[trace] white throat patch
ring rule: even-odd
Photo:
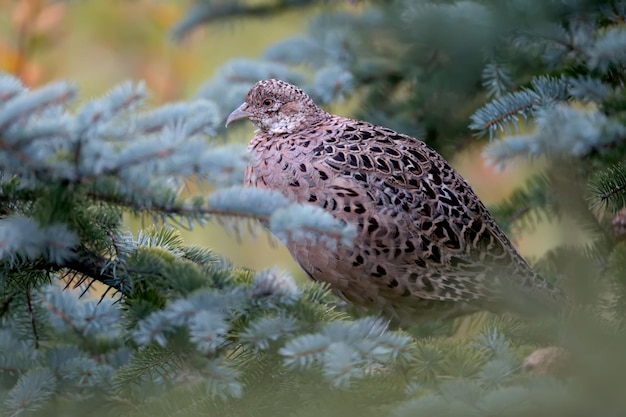
[[[269,120],[268,127],[268,133],[279,134],[293,132],[297,130],[298,126],[302,125],[306,118],[305,114],[299,113],[290,115],[289,117],[275,117]]]

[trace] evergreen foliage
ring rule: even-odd
[[[625,124],[626,6],[623,2],[571,0],[552,2],[538,0],[328,2],[302,1],[251,2],[202,0],[172,32],[179,39],[199,24],[240,16],[262,16],[287,9],[322,4],[305,33],[271,46],[260,59],[230,61],[200,89],[197,99],[144,110],[147,92],[143,84],[123,83],[99,99],[76,105],[77,87],[63,81],[29,92],[12,76],[0,74],[0,408],[2,415],[184,416],[203,415],[254,416],[417,416],[539,416],[620,415],[624,409],[626,281],[626,213]],[[536,225],[537,217],[572,220],[589,238],[583,243],[558,246],[536,262],[537,269],[567,291],[573,307],[559,317],[529,320],[502,315],[481,316],[474,335],[453,335],[454,326],[426,323],[411,329],[390,329],[384,320],[351,309],[317,282],[298,286],[288,274],[275,270],[255,272],[236,267],[210,249],[186,244],[177,230],[217,220],[236,233],[261,221],[280,241],[313,237],[331,250],[335,242],[349,239],[354,230],[314,207],[291,203],[278,193],[239,187],[246,160],[243,146],[221,142],[223,119],[256,80],[274,77],[301,84],[322,104],[350,96],[359,100],[358,116],[421,137],[449,156],[476,136],[489,138],[484,154],[497,166],[519,159],[540,158],[547,167],[493,211],[504,226],[515,231]],[[544,374],[523,358],[549,344],[566,348],[568,360]],[[156,224],[133,237],[124,227],[123,213],[149,215]],[[187,196],[184,186],[191,180],[210,185],[201,196]],[[103,298],[93,298],[88,290],[95,281],[109,289]]]

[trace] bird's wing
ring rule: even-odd
[[[468,184],[440,155],[424,142],[382,127],[359,121],[337,117],[324,139],[323,150],[318,147],[318,154],[312,163],[330,177],[329,187],[341,187],[351,190],[355,206],[363,208],[357,217],[369,243],[393,251],[395,264],[404,264],[405,271],[418,270],[422,276],[415,286],[430,287],[419,293],[419,297],[443,300],[462,300],[498,298],[498,285],[502,274],[515,275],[516,285],[534,287],[548,284],[528,266]]]

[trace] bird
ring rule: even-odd
[[[293,202],[317,205],[338,219],[354,226],[356,234],[353,242],[330,249],[313,240],[287,242],[287,247],[294,259],[311,279],[328,284],[334,293],[352,304],[380,312],[398,323],[412,323],[427,320],[451,318],[483,310],[500,311],[535,310],[537,305],[553,307],[562,295],[560,290],[537,273],[520,254],[468,183],[444,158],[425,142],[382,126],[329,113],[317,105],[302,88],[278,79],[260,80],[249,90],[244,102],[227,117],[226,126],[237,120],[248,119],[257,129],[247,148],[249,159],[244,178],[244,186],[276,190]]]

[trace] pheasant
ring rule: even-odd
[[[228,116],[226,126],[236,120],[248,118],[258,129],[248,146],[250,161],[245,174],[245,185],[278,190],[294,201],[321,206],[335,217],[355,226],[357,233],[352,245],[340,245],[333,251],[314,241],[288,242],[289,251],[305,272],[314,280],[328,283],[334,292],[351,303],[379,311],[402,323],[411,323],[421,318],[437,319],[456,316],[480,310],[533,310],[532,304],[551,305],[560,298],[560,291],[535,272],[521,256],[469,185],[445,159],[424,142],[384,127],[331,114],[320,108],[301,88],[280,80],[261,80],[251,88],[244,103]]]

